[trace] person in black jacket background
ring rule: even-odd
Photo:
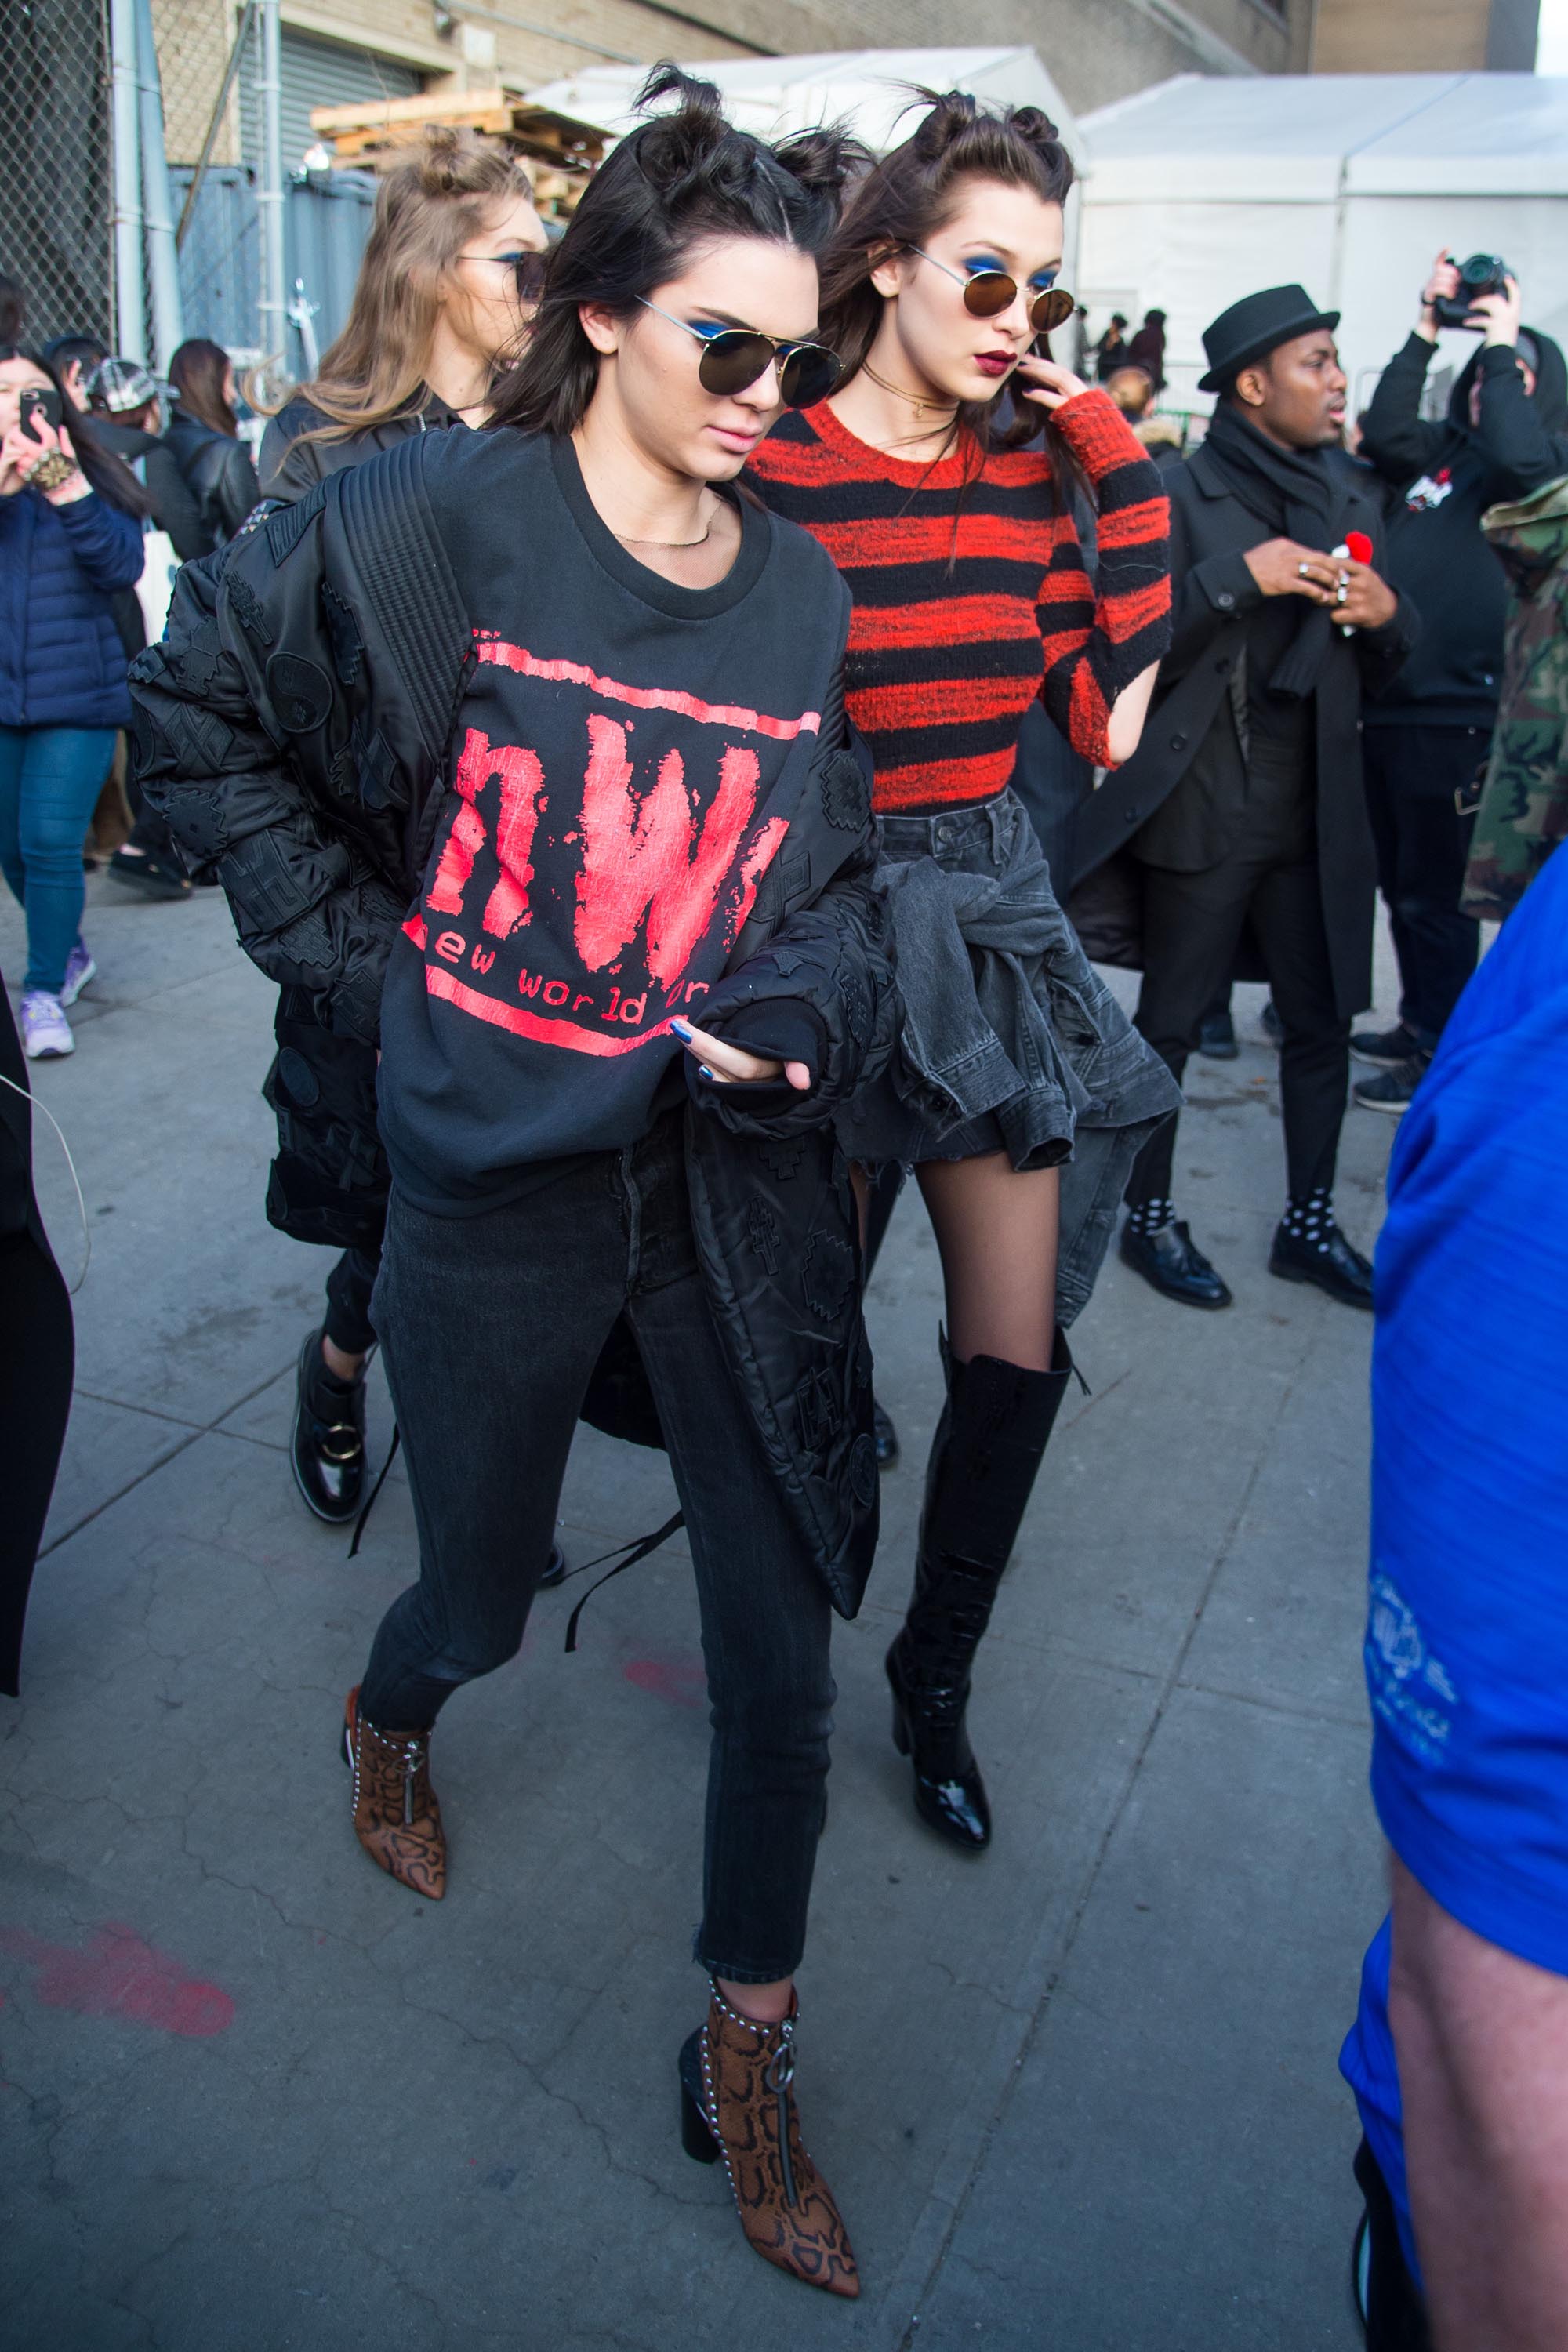
[[[1269,1271],[1370,1309],[1371,1267],[1337,1225],[1331,1194],[1347,1089],[1349,1021],[1370,1002],[1375,887],[1360,763],[1363,682],[1381,684],[1408,654],[1420,626],[1409,600],[1388,587],[1377,565],[1383,526],[1375,483],[1340,449],[1346,384],[1332,339],[1339,314],[1320,312],[1300,285],[1244,297],[1204,332],[1211,366],[1201,388],[1221,394],[1203,445],[1161,478],[1171,498],[1174,629],[1140,750],[1081,812],[1075,850],[1080,876],[1129,851],[1144,978],[1135,1023],[1178,1078],[1249,926],[1266,966],[1284,1032],[1280,1068],[1288,1202],[1269,1251]],[[1129,1187],[1121,1255],[1158,1290],[1196,1307],[1225,1307],[1232,1294],[1174,1212],[1173,1119],[1142,1151]],[[1080,898],[1070,908],[1090,955],[1102,951]],[[1335,553],[1353,532],[1366,537],[1373,561]]]
[[[319,378],[300,389],[265,427],[258,469],[268,505],[307,498],[321,481],[425,433],[480,427],[488,417],[496,367],[516,354],[542,281],[545,234],[524,169],[507,151],[453,131],[402,155],[382,178],[372,227],[343,331],[322,357]],[[279,1119],[279,1149],[268,1188],[268,1220],[298,1239],[342,1250],[326,1283],[325,1318],[302,1341],[289,1455],[295,1484],[307,1507],[329,1524],[352,1521],[362,1505],[366,1446],[365,1371],[375,1339],[370,1304],[379,1267],[388,1173],[374,1126],[375,1062],[367,1048],[350,1037],[324,1038],[311,990],[284,986],[274,1024],[279,1050],[264,1088]],[[314,1067],[330,1055],[330,1078],[311,1091],[289,1085],[300,1055]],[[336,1160],[345,1126],[362,1139],[353,1184],[345,1184]],[[565,1569],[557,1549],[543,1580],[553,1581]]]
[[[170,361],[170,378],[175,403],[166,428],[166,443],[199,509],[209,549],[219,547],[238,531],[260,498],[257,472],[246,445],[239,438],[234,372],[226,351],[211,340],[195,338],[180,344]]]
[[[1366,702],[1364,767],[1382,891],[1389,910],[1402,986],[1399,1021],[1392,1030],[1352,1034],[1352,1053],[1381,1073],[1352,1088],[1357,1103],[1397,1116],[1407,1105],[1478,959],[1479,925],[1459,908],[1479,777],[1488,757],[1501,684],[1508,583],[1479,524],[1490,505],[1522,499],[1568,471],[1568,370],[1556,342],[1521,323],[1521,289],[1510,277],[1503,292],[1479,299],[1470,315],[1484,338],[1456,382],[1446,419],[1423,420],[1419,405],[1439,330],[1435,302],[1458,296],[1459,274],[1445,248],[1426,284],[1414,332],[1383,373],[1366,415],[1361,454],[1398,493],[1390,511],[1389,579],[1413,600],[1423,616],[1421,646],[1388,688]]]
[[[247,946],[274,978],[317,993],[325,1033],[380,1047],[380,1120],[395,1177],[374,1312],[411,1469],[422,1573],[387,1614],[344,1715],[354,1834],[379,1866],[429,1898],[446,1892],[447,1850],[427,1764],[433,1719],[458,1686],[515,1655],[549,1548],[571,1432],[605,1346],[629,1333],[667,1443],[690,1532],[714,1720],[700,1958],[713,1979],[708,2016],[679,2060],[686,2147],[727,2166],[749,2241],[766,2260],[841,2297],[859,2292],[844,2222],[802,2144],[793,2102],[794,1984],[824,1811],[831,1704],[829,1610],[855,1613],[875,1545],[878,1486],[852,1189],[833,1118],[890,1054],[897,1011],[873,867],[869,782],[848,742],[841,679],[850,599],[824,551],[731,485],[784,404],[830,390],[837,366],[816,342],[816,266],[847,163],[843,142],[810,135],[773,151],[727,124],[714,91],[666,68],[647,87],[681,103],[626,138],[594,180],[553,258],[541,320],[485,434],[424,435],[332,478],[181,580],[168,640],[136,664],[138,772],[192,854],[216,861]]]

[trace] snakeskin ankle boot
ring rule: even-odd
[[[860,2294],[858,2268],[836,2201],[803,2146],[793,2092],[797,2003],[784,2021],[770,2025],[744,2018],[730,2007],[714,1987],[706,2023],[692,2034],[680,2053],[682,2134],[686,2153],[704,2163],[723,2159],[745,2236],[760,2256],[811,2285],[850,2300]]]
[[[447,1853],[438,1802],[429,1780],[428,1730],[412,1735],[380,1732],[359,1710],[357,1685],[346,1700],[342,1750],[353,1775],[353,1822],[358,1841],[380,1867],[412,1890],[432,1900],[440,1900],[446,1892]]]

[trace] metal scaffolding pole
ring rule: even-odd
[[[164,145],[162,91],[150,0],[135,0],[142,170],[148,278],[152,298],[153,346],[157,371],[165,374],[174,353],[184,338],[173,210]]]
[[[111,228],[114,257],[116,348],[121,355],[142,362],[146,358],[146,330],[144,299],[135,0],[109,0],[112,98],[113,209]]]
[[[266,361],[276,357],[282,364],[287,352],[286,287],[284,236],[284,191],[282,160],[280,21],[279,0],[260,0],[261,64],[258,82],[263,137],[261,184],[258,197],[262,243],[263,278],[259,306],[259,341]]]

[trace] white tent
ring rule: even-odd
[[[724,94],[733,120],[756,134],[772,138],[822,122],[846,120],[874,152],[884,152],[912,129],[919,113],[906,113],[911,87],[959,89],[1016,105],[1033,104],[1047,111],[1075,154],[1079,152],[1076,125],[1063,98],[1034,48],[1014,47],[880,49],[725,59],[688,64],[686,70],[715,83]],[[529,101],[622,136],[634,126],[632,100],[648,68],[641,66],[600,65],[526,93]]]
[[[1096,332],[1114,308],[1136,323],[1149,306],[1167,310],[1168,402],[1184,404],[1203,370],[1201,328],[1238,297],[1270,284],[1300,280],[1323,307],[1342,311],[1340,341],[1356,406],[1365,404],[1378,372],[1406,337],[1433,256],[1446,244],[1459,259],[1475,251],[1500,254],[1521,278],[1528,320],[1568,341],[1568,81],[1515,74],[1180,78],[1080,118],[1089,166],[1079,243],[1079,291]],[[1461,363],[1476,339],[1458,333],[1442,338],[1440,364]]]
[[[882,153],[913,131],[920,109],[910,110],[910,89],[961,89],[1011,105],[1036,105],[1048,115],[1081,169],[1084,150],[1075,118],[1038,55],[1031,47],[1001,47],[845,51],[687,63],[685,69],[719,86],[734,121],[755,134],[772,139],[823,122],[845,121],[874,152]],[[527,92],[528,101],[620,137],[635,127],[632,101],[648,69],[639,66],[601,65]],[[1064,278],[1071,283],[1079,207],[1076,190],[1067,210]]]

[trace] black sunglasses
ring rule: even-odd
[[[704,345],[698,373],[703,388],[717,395],[733,395],[756,382],[772,363],[778,362],[780,396],[784,406],[797,410],[816,405],[832,393],[843,370],[838,357],[825,347],[812,341],[784,342],[753,331],[683,320],[640,297],[641,305],[691,334]]]
[[[546,276],[547,256],[532,249],[497,254],[472,252],[459,257],[508,267],[513,271],[518,301],[523,304],[537,304],[542,296]]]
[[[917,247],[908,248],[963,286],[963,303],[972,315],[987,318],[998,316],[1016,300],[1019,289],[1016,281],[1005,272],[986,268],[963,276]],[[1065,289],[1053,287],[1037,291],[1029,304],[1029,320],[1036,332],[1047,332],[1064,323],[1075,309],[1074,296]]]

